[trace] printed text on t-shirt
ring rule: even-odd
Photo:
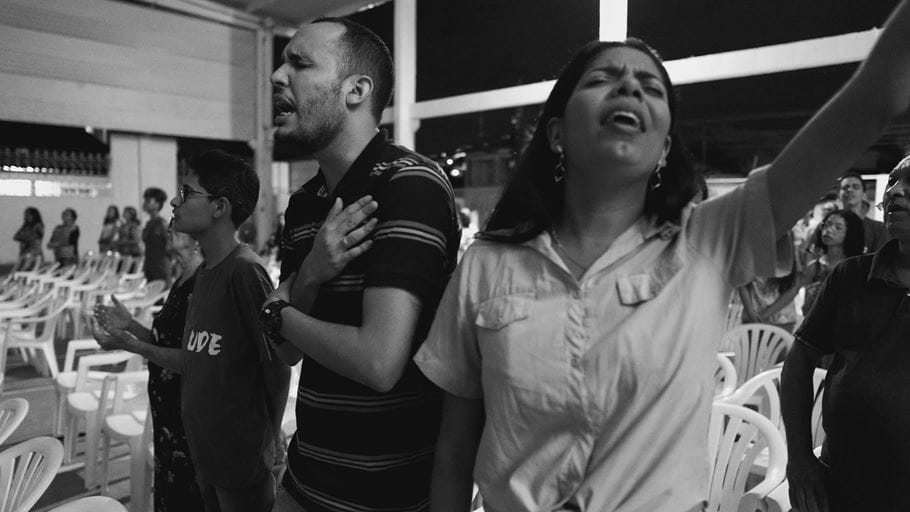
[[[218,355],[221,351],[220,341],[223,336],[205,331],[195,332],[197,331],[191,331],[187,345],[187,350],[197,352],[207,351],[209,355],[214,356]]]

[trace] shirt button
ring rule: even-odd
[[[573,367],[577,368],[581,366],[581,358],[578,356],[573,356],[571,362]]]

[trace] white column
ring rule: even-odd
[[[126,206],[135,206],[141,215],[142,195],[147,187],[158,187],[165,191],[169,201],[176,194],[177,182],[177,147],[176,138],[113,132],[110,136],[110,177],[112,188],[113,202],[121,207]],[[166,203],[162,209],[162,214],[166,219],[170,219],[170,207]]]
[[[620,41],[627,38],[628,24],[628,0],[600,0],[599,5],[599,40],[604,41]]]
[[[395,0],[393,4],[394,10],[394,54],[396,83],[394,95],[394,138],[396,143],[410,148],[414,148],[414,134],[416,127],[412,111],[414,105],[416,101],[416,0]]]
[[[275,198],[272,188],[272,167],[273,141],[271,137],[272,121],[272,110],[270,76],[272,69],[272,33],[270,20],[266,20],[264,27],[257,30],[257,54],[256,137],[251,143],[255,156],[255,169],[260,181],[259,198],[256,209],[253,214],[256,227],[256,250],[262,248],[274,229],[275,209]]]

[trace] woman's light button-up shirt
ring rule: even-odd
[[[687,510],[705,500],[709,469],[707,438],[715,359],[732,290],[759,275],[773,275],[776,267],[788,269],[790,253],[777,250],[764,170],[755,171],[739,189],[685,209],[680,225],[656,225],[644,217],[624,232],[578,281],[555,252],[548,233],[519,245],[479,241],[469,248],[447,287],[430,332],[414,360],[430,379],[452,395],[484,400],[486,418],[474,471],[488,512],[557,510],[569,503],[583,511],[652,512]]]

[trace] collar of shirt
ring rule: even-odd
[[[360,195],[365,188],[365,183],[369,177],[374,165],[380,158],[387,144],[387,140],[383,132],[379,131],[370,141],[350,167],[338,183],[334,191],[333,197],[343,197],[346,201],[345,206],[350,202],[360,198],[358,197],[348,197],[349,194]],[[318,174],[322,175],[321,168]]]
[[[901,288],[907,288],[893,272],[893,264],[898,255],[899,245],[898,240],[892,239],[876,252],[873,258],[867,280],[869,282],[876,280],[880,281],[887,286]]]
[[[585,276],[591,275],[614,265],[649,240],[659,237],[663,240],[668,240],[677,234],[680,230],[680,226],[668,221],[658,224],[653,216],[643,215],[619,236],[585,273]],[[539,252],[556,265],[571,275],[571,273],[555,250],[553,237],[549,230],[545,230],[538,236],[521,244]]]

